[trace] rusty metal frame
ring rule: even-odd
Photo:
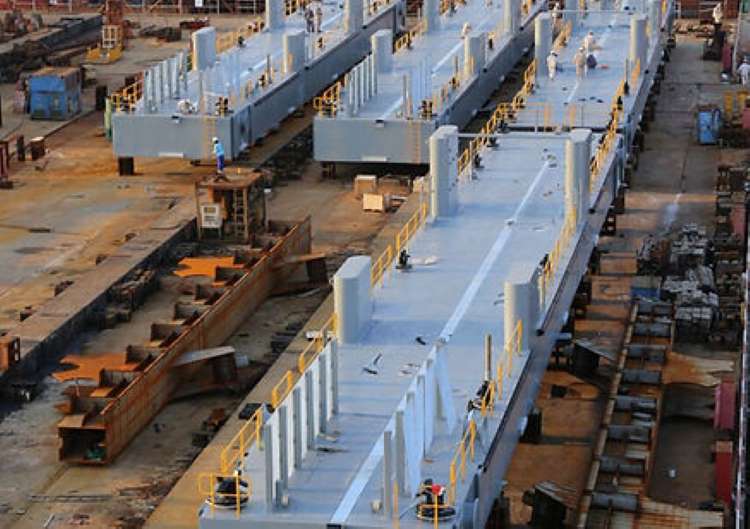
[[[311,246],[311,226],[309,217],[299,223],[270,223],[285,231],[267,251],[259,252],[258,257],[249,267],[242,269],[224,285],[201,288],[197,290],[195,308],[184,320],[152,325],[152,337],[159,340],[144,347],[131,348],[145,354],[129,382],[124,376],[116,396],[93,398],[72,394],[67,411],[78,416],[74,421],[63,419],[58,425],[58,434],[61,439],[60,459],[77,463],[104,464],[110,463],[168,402],[175,392],[182,378],[171,366],[183,352],[221,345],[257,309],[270,294],[276,284],[285,280],[295,270],[296,266],[277,266],[292,255],[309,253]],[[69,448],[93,438],[101,438],[105,448],[103,458],[90,460],[76,454],[71,457]],[[87,399],[90,410],[76,411],[78,400]],[[179,318],[181,312],[179,304],[175,310],[175,318]]]

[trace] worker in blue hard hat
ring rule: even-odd
[[[213,152],[216,158],[216,165],[218,174],[223,174],[225,165],[225,153],[224,148],[222,144],[217,137],[214,137],[212,141],[213,145]]]

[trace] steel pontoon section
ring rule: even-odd
[[[314,158],[322,162],[359,163],[429,164],[428,139],[439,126],[451,124],[461,128],[467,125],[533,44],[534,34],[533,18],[544,9],[543,2],[532,3],[530,11],[520,26],[520,31],[510,39],[505,36],[496,40],[495,46],[503,45],[501,49],[490,56],[486,65],[466,85],[459,87],[458,92],[433,119],[412,118],[404,119],[391,110],[386,117],[376,119],[370,116],[346,116],[340,112],[334,117],[315,116],[314,125]],[[394,71],[397,67],[400,59],[408,63],[412,50],[407,49],[393,55]]]
[[[217,136],[224,145],[227,159],[234,159],[245,149],[263,138],[286,118],[327,87],[365,56],[370,51],[370,35],[381,29],[397,30],[401,22],[403,9],[401,0],[394,0],[381,8],[358,32],[347,35],[324,52],[305,63],[300,70],[276,82],[260,97],[248,99],[226,116],[184,115],[173,113],[150,114],[137,112],[116,112],[112,113],[113,149],[117,157],[173,157],[195,160],[203,159],[210,155],[210,137]],[[245,46],[250,46],[254,43],[251,37]],[[268,50],[269,54],[279,50]]]

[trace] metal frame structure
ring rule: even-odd
[[[88,464],[105,464],[111,462],[175,394],[179,385],[195,366],[182,368],[183,374],[174,368],[183,353],[221,345],[232,333],[270,294],[274,287],[295,271],[296,266],[285,265],[290,256],[310,253],[311,240],[310,218],[298,223],[269,222],[269,232],[264,234],[264,243],[273,243],[269,250],[249,249],[244,266],[215,270],[215,284],[196,288],[195,302],[176,304],[173,321],[152,324],[150,343],[145,345],[128,347],[125,357],[125,367],[102,371],[96,387],[73,388],[68,391],[69,400],[64,410],[67,414],[58,425],[58,434],[61,439],[60,460]],[[86,450],[94,446],[100,455],[95,458],[86,458]]]

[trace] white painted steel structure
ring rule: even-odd
[[[374,56],[347,75],[347,81],[339,101],[322,109],[314,123],[314,157],[319,161],[360,163],[364,162],[429,164],[428,138],[440,125],[451,124],[464,127],[533,44],[533,19],[546,7],[544,1],[528,2],[523,15],[519,0],[470,0],[456,3],[455,10],[437,16],[437,0],[427,0],[425,4],[425,13],[414,35],[394,52],[379,44],[391,40],[387,32],[381,32],[373,37]]]
[[[261,139],[284,119],[332,83],[370,51],[370,36],[379,29],[397,30],[403,22],[403,5],[401,0],[366,2],[355,0],[317,2],[323,10],[321,33],[307,33],[303,10],[298,10],[284,18],[284,0],[267,0],[265,28],[246,39],[241,47],[234,41],[226,51],[216,52],[213,28],[201,30],[194,35],[193,70],[187,69],[187,56],[183,53],[146,70],[142,97],[135,105],[113,110],[112,119],[114,153],[120,157],[177,157],[194,160],[211,157],[211,137],[218,137],[225,147],[227,159],[236,158],[241,151]],[[216,103],[219,97],[228,97],[229,112],[223,115],[216,114]],[[188,100],[195,112],[187,113],[180,111],[178,102]],[[371,9],[376,3],[377,11]]]
[[[253,488],[249,501],[239,509],[200,508],[201,529],[255,528],[392,527],[416,528],[434,525],[417,518],[413,499],[423,478],[447,485],[456,516],[436,525],[469,529],[484,527],[533,402],[552,350],[622,177],[630,135],[592,133],[591,128],[560,132],[513,131],[495,134],[481,151],[481,161],[458,174],[458,130],[444,125],[430,140],[430,193],[422,198],[425,223],[407,242],[413,268],[405,272],[388,268],[382,277],[373,271],[374,287],[365,288],[371,265],[368,258],[355,258],[334,278],[337,319],[344,325],[278,405],[264,427],[264,443],[252,445],[237,466]],[[623,97],[622,123],[638,123],[661,55],[662,40],[655,38],[643,51],[644,66]],[[599,89],[598,84],[582,83],[575,92],[582,96]],[[489,400],[481,389],[488,377],[496,391]],[[610,146],[597,157],[600,141]],[[623,59],[630,47],[617,46]],[[604,129],[608,120],[592,128]],[[488,350],[485,336],[493,336]]]

